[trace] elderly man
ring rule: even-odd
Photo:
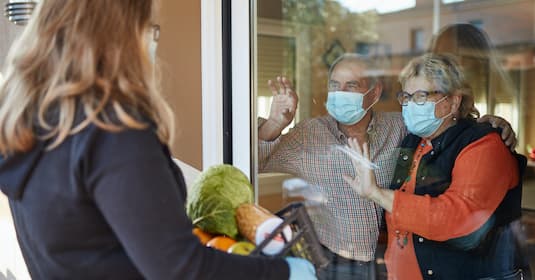
[[[345,54],[336,60],[329,71],[328,96],[326,104],[328,115],[304,120],[299,123],[286,134],[281,135],[282,130],[293,120],[297,106],[297,96],[287,78],[277,78],[278,83],[268,82],[274,96],[271,107],[269,118],[260,122],[258,134],[259,138],[259,172],[283,172],[292,174],[305,180],[316,187],[326,198],[325,206],[330,214],[328,219],[314,219],[314,225],[326,253],[331,259],[330,265],[318,275],[320,279],[375,279],[375,253],[380,229],[383,225],[383,210],[372,202],[358,196],[342,178],[342,174],[355,174],[350,158],[346,155],[332,149],[336,145],[347,145],[347,138],[356,138],[359,143],[369,143],[370,157],[379,168],[374,169],[378,185],[388,186],[393,176],[398,146],[407,133],[401,114],[397,112],[375,112],[371,109],[381,96],[382,84],[376,79],[366,74],[372,66],[356,54]],[[500,123],[504,128],[504,137],[512,137],[509,142],[514,143],[514,136],[507,123],[499,118],[491,118],[489,122]]]

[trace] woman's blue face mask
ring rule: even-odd
[[[352,125],[357,123],[364,117],[367,112],[373,105],[366,109],[363,108],[363,102],[364,96],[368,94],[373,88],[364,93],[355,92],[339,91],[335,91],[329,92],[326,104],[326,108],[329,114],[339,122],[345,125]]]
[[[407,103],[407,105],[402,106],[402,113],[405,125],[406,125],[409,132],[420,137],[428,137],[435,133],[441,125],[445,118],[449,117],[451,113],[441,118],[437,118],[435,115],[435,106],[439,103],[446,99],[449,96],[445,96],[436,102],[428,101],[421,105],[419,105],[411,101]]]

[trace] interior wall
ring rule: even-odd
[[[162,75],[162,89],[175,113],[176,129],[175,140],[171,148],[173,156],[193,166],[198,169],[202,169],[202,125],[201,80],[201,18],[200,1],[190,1],[162,0],[160,15],[161,35],[158,48],[158,56],[160,60]]]
[[[13,24],[7,20],[7,18],[0,14],[0,32],[1,36],[0,43],[0,64],[3,69],[6,56],[11,45],[19,34],[21,34],[23,27]]]

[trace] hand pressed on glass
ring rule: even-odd
[[[353,178],[347,175],[343,176],[344,180],[361,196],[367,198],[372,198],[379,189],[377,185],[375,175],[369,165],[352,158],[353,167],[355,168],[355,177]],[[358,142],[355,138],[348,138],[348,147],[360,156],[366,158],[364,159],[370,160],[369,152],[368,143],[364,143],[362,149]]]
[[[291,82],[285,77],[278,76],[277,79],[278,86],[271,80],[268,81],[268,85],[271,90],[273,95],[273,99],[270,110],[269,120],[273,121],[279,125],[281,129],[282,129],[289,125],[292,121],[294,119],[297,106],[298,99],[297,95],[294,90]]]
[[[377,184],[375,174],[372,169],[370,169],[369,165],[364,164],[364,162],[358,161],[352,158],[352,162],[355,169],[355,177],[353,178],[347,175],[343,175],[343,179],[356,191],[359,196],[369,199],[378,204],[387,211],[391,213],[393,204],[394,194],[393,190],[381,189]],[[348,141],[349,148],[354,151],[362,157],[370,159],[368,143],[363,143],[362,149],[357,140],[353,138],[349,138]]]

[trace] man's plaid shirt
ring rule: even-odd
[[[286,134],[271,142],[259,141],[259,166],[260,172],[280,172],[289,173],[308,181],[314,188],[322,193],[326,201],[319,212],[311,213],[315,228],[322,244],[337,254],[346,258],[362,261],[368,261],[373,260],[380,227],[383,221],[383,211],[381,207],[366,199],[360,198],[350,186],[343,180],[342,175],[356,175],[350,159],[347,155],[333,149],[333,145],[347,145],[347,137],[339,130],[335,119],[328,115],[302,121]],[[392,178],[397,157],[398,147],[407,132],[400,113],[392,113],[374,112],[368,129],[371,160],[380,167],[375,170],[377,182],[380,186],[387,188]]]

